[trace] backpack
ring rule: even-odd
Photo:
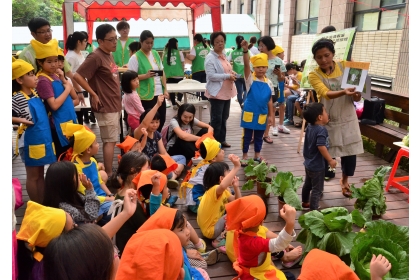
[[[165,148],[166,149],[167,144],[170,140],[175,134],[173,131],[172,134],[169,138],[168,135],[169,129],[169,125],[164,127],[163,128],[161,132],[162,141]]]

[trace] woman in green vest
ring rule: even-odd
[[[165,75],[167,79],[166,83],[177,83],[183,79],[184,75],[184,56],[182,52],[178,50],[178,40],[175,38],[170,38],[164,49],[162,60],[163,60],[163,64]],[[174,110],[178,110],[180,105],[178,105],[182,99],[183,95],[182,93],[177,93],[177,98],[178,102],[176,102],[175,97],[175,93],[169,93],[172,105]]]
[[[227,59],[232,63],[233,69],[234,72],[237,73],[237,78],[235,82],[235,83],[237,90],[237,98],[238,102],[242,109],[243,104],[245,101],[247,93],[245,87],[244,70],[243,51],[241,47],[241,43],[244,39],[244,37],[240,35],[236,36],[236,41],[237,47],[228,55]]]
[[[157,51],[153,50],[154,38],[152,32],[148,30],[144,30],[140,35],[140,39],[141,47],[139,51],[129,59],[128,65],[128,69],[137,72],[140,83],[137,91],[140,97],[143,106],[145,110],[153,108],[157,102],[158,96],[163,94],[167,100],[169,99],[169,95],[166,89],[166,78],[161,59]],[[162,129],[166,118],[166,102],[164,101],[158,110],[160,117],[160,123],[158,129],[159,133]],[[162,73],[160,77],[158,74]],[[153,72],[158,71],[160,72]]]
[[[194,45],[190,52],[187,56],[188,59],[192,61],[192,79],[193,79],[202,83],[206,83],[206,74],[204,64],[205,58],[210,51],[210,47],[203,38],[202,34],[196,34],[193,38]],[[204,92],[201,92],[200,95],[202,100],[207,100],[207,97],[204,96]]]
[[[130,25],[125,21],[122,21],[118,23],[116,27],[120,37],[117,41],[117,46],[116,51],[112,53],[114,58],[115,63],[120,67],[126,66],[128,62],[130,57],[129,48],[130,43],[134,42],[134,40],[128,37],[130,29]]]

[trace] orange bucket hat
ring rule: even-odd
[[[165,162],[167,168],[161,172],[166,175],[167,175],[171,173],[173,171],[177,169],[178,165],[175,161],[176,160],[173,160],[171,156],[167,155],[159,155]]]
[[[164,206],[160,206],[158,210],[152,215],[150,217],[136,232],[140,232],[155,229],[171,229],[175,218],[176,213],[178,210]]]
[[[263,201],[259,196],[255,195],[250,195],[248,196],[242,197],[231,202],[226,205],[226,224],[227,230],[240,230],[248,228],[255,227],[261,224],[265,217],[266,213],[266,209],[265,205]]]
[[[125,246],[116,276],[116,280],[136,279],[151,280],[161,279],[166,280],[170,280],[177,279],[180,273],[181,268],[183,264],[183,258],[182,247],[179,239],[175,233],[167,229],[154,229],[135,233],[129,240]]]
[[[167,183],[167,179],[166,175],[158,171],[154,170],[144,170],[146,171],[139,172],[135,178],[132,181],[137,188],[137,190],[144,186],[149,184],[153,186],[151,179],[156,173],[161,174],[160,181],[160,190],[158,191],[162,192]],[[138,191],[138,196],[140,200],[141,193]]]

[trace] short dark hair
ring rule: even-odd
[[[245,38],[241,35],[238,35],[235,39],[237,45],[236,49],[241,49],[241,43],[244,39]],[[233,47],[232,47],[233,49],[235,48]]]
[[[298,70],[298,68],[296,64],[292,63],[287,63],[286,66],[285,65],[287,71],[291,70],[292,69]]]
[[[31,32],[36,33],[38,29],[46,25],[51,26],[49,22],[45,19],[40,17],[35,17],[37,18],[32,18],[28,23],[28,27]]]
[[[120,21],[116,26],[117,31],[119,31],[125,28],[130,28],[130,26],[128,22],[123,20],[124,21]]]
[[[300,65],[301,71],[303,71],[306,63],[306,59],[302,60],[302,61]]]
[[[215,38],[219,37],[217,36],[221,36],[225,39],[224,40],[226,44],[226,35],[225,33],[221,31],[216,31],[218,32],[213,32],[210,37],[210,43],[213,47],[214,45]]]
[[[174,221],[170,230],[172,231],[177,228],[183,228],[185,224],[185,220],[186,220],[184,215],[183,214],[180,210],[177,210],[175,216]]]
[[[229,166],[224,162],[215,162],[210,164],[208,168],[206,170],[203,179],[203,184],[204,188],[206,191],[213,187],[214,186],[220,184],[220,176],[224,176],[225,172],[229,170]]]
[[[78,41],[82,42],[86,39],[87,41],[88,37],[88,34],[85,32],[81,32],[77,31],[69,35],[67,39],[66,44],[65,46],[66,50],[73,50],[76,48],[77,44]]]
[[[303,117],[306,121],[312,125],[314,125],[317,120],[318,116],[322,115],[324,106],[322,103],[314,102],[310,103],[305,105],[303,109]]]
[[[274,40],[273,41],[272,37],[268,36],[264,36],[259,39],[258,40],[258,46],[260,43],[261,42],[266,46],[268,51],[269,51],[273,50],[276,46]]]
[[[57,279],[57,275],[61,280],[82,279],[110,279],[113,271],[114,253],[114,248],[111,240],[99,225],[88,223],[80,225],[69,231],[62,234],[51,241],[45,249],[43,259],[45,270],[44,278],[47,280]]]
[[[336,31],[336,28],[334,26],[330,25],[325,27],[321,30],[321,33],[326,33],[334,31]]]
[[[157,154],[153,156],[151,160],[150,167],[151,170],[156,170],[160,172],[162,172],[166,169],[167,169],[166,163],[164,159],[158,154]]]
[[[146,109],[140,116],[140,120],[139,118],[140,123],[143,121],[146,116],[152,109],[153,108],[150,108]],[[160,116],[159,112],[156,112],[156,113],[153,119],[151,120],[159,120],[160,122]]]
[[[201,141],[199,149],[200,155],[203,159],[206,158],[207,154],[207,150],[204,143],[202,142]]]
[[[154,38],[153,33],[149,30],[143,30],[141,34],[140,35],[140,42],[143,42],[149,38],[152,38],[154,41]]]
[[[97,27],[95,32],[97,41],[98,40],[104,40],[107,34],[112,31],[115,31],[115,29],[112,25],[108,24],[102,24]]]
[[[133,42],[128,45],[129,49],[133,52],[132,53],[138,52],[136,51],[140,50],[141,46],[140,42],[136,41]]]
[[[122,74],[121,79],[121,85],[123,92],[127,94],[131,94],[133,91],[131,88],[131,81],[137,78],[138,77],[138,73],[134,71],[130,70],[128,70]]]
[[[324,38],[322,38],[317,41],[316,41],[312,47],[312,53],[315,57],[316,52],[321,49],[323,48],[327,48],[328,49],[334,54],[335,54],[334,42],[332,40]]]

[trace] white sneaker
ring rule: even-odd
[[[207,109],[207,105],[205,105],[204,104],[203,109]]]
[[[272,130],[272,135],[274,136],[278,136],[278,131],[277,127],[273,127]]]
[[[290,134],[290,130],[284,126],[281,127],[280,124],[277,128],[278,132],[286,134]]]

